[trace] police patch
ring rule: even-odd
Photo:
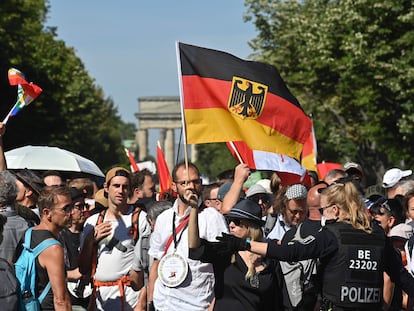
[[[242,119],[257,119],[262,113],[268,90],[268,86],[263,84],[238,77],[234,76],[233,75],[231,92],[228,103],[228,108],[231,113]]]

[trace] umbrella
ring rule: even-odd
[[[93,161],[74,153],[57,147],[39,146],[33,146],[29,145],[5,152],[8,169],[22,169],[27,168],[33,170],[53,170],[65,172],[79,172],[92,175],[99,177],[106,177],[103,173]]]

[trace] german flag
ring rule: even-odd
[[[296,98],[289,91],[276,68],[268,64],[243,60],[225,52],[184,44],[179,42],[177,48],[181,72],[181,98],[187,143],[191,144],[236,141],[243,141],[252,149],[284,154],[299,159],[304,143],[309,136],[311,129],[311,120],[304,112]]]

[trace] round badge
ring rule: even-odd
[[[177,253],[171,253],[164,256],[160,261],[158,268],[158,276],[160,280],[165,286],[170,287],[174,287],[178,286],[184,282],[188,273],[188,264],[184,257]]]

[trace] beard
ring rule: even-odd
[[[193,194],[190,198],[189,200],[184,197],[184,193],[179,193],[178,195],[180,199],[184,204],[189,205],[198,205],[198,200],[200,195],[199,194],[195,189],[191,189],[191,190]]]

